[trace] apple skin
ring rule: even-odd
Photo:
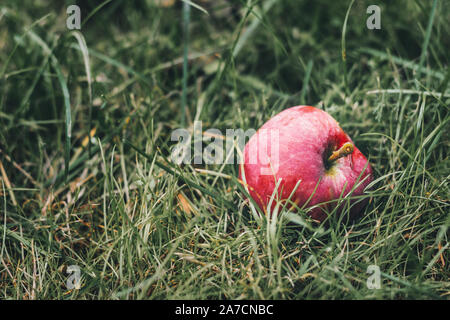
[[[267,215],[267,207],[276,185],[276,181],[281,180],[278,190],[279,200],[288,200],[299,179],[301,181],[291,200],[300,207],[306,204],[306,208],[325,202],[330,202],[311,209],[308,213],[314,220],[323,221],[337,204],[336,200],[349,194],[357,182],[359,186],[352,192],[351,197],[363,194],[364,189],[373,179],[372,169],[365,156],[354,146],[353,152],[330,163],[327,160],[333,151],[342,147],[345,143],[350,142],[354,145],[350,138],[339,125],[337,121],[324,111],[310,106],[296,106],[284,110],[265,123],[250,139],[244,149],[243,155],[244,163],[240,167],[239,176],[242,181],[242,167],[245,173],[245,179],[250,195],[258,205]],[[367,204],[367,198],[363,201],[351,200],[350,216],[354,217]],[[342,207],[334,212],[341,212]],[[277,132],[278,138],[274,134],[270,132]],[[255,161],[255,151],[258,155]],[[267,174],[268,169],[273,174]]]

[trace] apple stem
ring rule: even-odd
[[[328,159],[329,162],[332,163],[339,159],[340,158],[344,157],[354,152],[354,145],[350,142],[346,142],[342,147],[332,153],[332,154]]]

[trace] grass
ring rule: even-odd
[[[366,9],[372,1],[165,1],[77,1],[82,10],[82,32],[70,32],[65,28],[66,8],[71,2],[4,0],[0,9],[0,299],[443,299],[450,299],[449,241],[449,94],[449,3],[445,1],[422,2],[402,0],[381,4],[381,30],[366,29]],[[364,196],[371,199],[360,218],[349,222],[343,217],[332,216],[325,227],[308,218],[308,209],[289,211],[282,207],[272,219],[260,218],[237,180],[238,165],[174,165],[169,159],[174,143],[170,139],[172,131],[184,126],[192,129],[194,119],[203,121],[203,129],[258,129],[265,121],[285,108],[303,103],[320,107],[334,116],[370,161],[375,171],[375,180]],[[366,286],[369,265],[381,267],[381,289],[373,290]],[[67,289],[68,267],[76,264],[81,270],[81,289]]]

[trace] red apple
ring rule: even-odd
[[[278,181],[279,184],[275,198],[279,201],[287,200],[300,179],[298,187],[289,199],[300,207],[318,206],[308,212],[313,219],[323,221],[333,210],[338,204],[339,197],[351,197],[351,215],[353,216],[361,210],[367,202],[367,197],[362,201],[355,196],[362,195],[365,187],[373,180],[372,169],[366,158],[354,145],[350,138],[339,125],[337,121],[324,111],[310,106],[297,106],[282,111],[267,122],[251,137],[244,149],[244,163],[240,167],[240,179],[244,180],[242,169],[244,170],[246,185],[251,196],[267,215],[268,205]],[[340,212],[342,208],[338,208],[335,212]],[[273,209],[275,201],[271,203]]]

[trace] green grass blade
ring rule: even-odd
[[[349,93],[347,74],[347,61],[346,42],[346,38],[347,24],[350,12],[355,0],[352,0],[350,3],[346,13],[342,29],[341,40],[341,53],[343,72],[343,76],[345,89],[347,94]]]
[[[183,51],[183,67],[182,90],[181,113],[181,127],[185,127],[186,123],[187,94],[188,72],[188,64],[189,42],[189,36],[190,14],[190,2],[184,1],[183,4],[183,46],[184,44]]]
[[[69,92],[65,78],[57,61],[53,62],[53,66],[57,74],[57,77],[61,87],[63,94],[64,103],[65,111],[65,125],[66,129],[65,134],[65,179],[67,184],[69,173],[70,152],[71,146],[72,124],[71,111],[70,96]]]
[[[419,73],[421,69],[422,70],[425,60],[430,39],[432,30],[433,23],[435,18],[435,14],[438,1],[439,0],[434,0],[433,3],[430,15],[426,32],[424,40],[422,47],[422,50],[419,62]],[[417,75],[420,76],[420,74]]]
[[[91,157],[91,144],[90,133],[92,129],[92,104],[93,100],[92,93],[92,82],[91,67],[89,57],[89,53],[85,39],[82,33],[78,31],[74,31],[70,34],[75,37],[81,50],[85,69],[86,76],[87,76],[88,89],[89,117],[88,115],[89,129],[87,135],[89,139],[88,146],[89,154]]]

